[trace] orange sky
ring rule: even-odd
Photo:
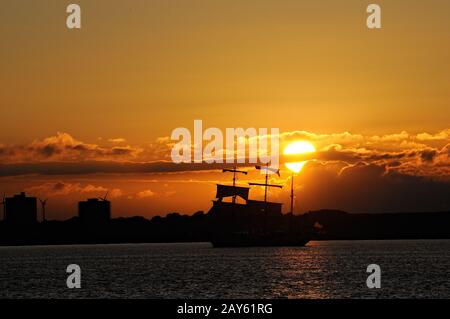
[[[278,127],[283,135],[283,141],[305,139],[315,143],[322,157],[306,166],[298,183],[298,211],[328,207],[358,211],[434,209],[449,209],[450,205],[444,194],[449,191],[450,95],[450,34],[449,2],[445,0],[417,1],[375,1],[382,6],[382,30],[368,30],[365,25],[367,1],[231,0],[192,0],[76,1],[82,7],[82,30],[68,30],[65,25],[65,3],[57,0],[25,1],[4,0],[0,14],[2,45],[0,52],[0,101],[3,118],[0,134],[0,189],[10,194],[23,190],[52,197],[49,203],[49,218],[63,218],[75,213],[77,200],[112,190],[114,215],[142,214],[148,216],[175,210],[188,213],[209,207],[215,183],[224,178],[213,172],[174,172],[151,163],[141,168],[132,164],[169,160],[170,150],[167,138],[175,127],[192,127],[194,119],[203,119],[205,127]],[[287,203],[289,191],[274,191],[273,198]],[[360,191],[361,203],[353,201],[348,195]],[[286,174],[282,175],[280,182],[286,182]]]

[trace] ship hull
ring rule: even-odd
[[[234,236],[230,236],[218,237],[211,240],[212,245],[216,248],[237,247],[302,247],[306,245],[309,241],[309,239],[303,237],[295,236],[249,236],[238,235]]]

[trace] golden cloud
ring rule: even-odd
[[[56,135],[40,140],[36,140],[27,145],[10,145],[0,144],[0,176],[28,174],[82,174],[102,172],[107,173],[191,171],[220,168],[224,164],[190,164],[176,165],[170,162],[170,153],[173,141],[166,137],[161,137],[151,143],[135,146],[108,146],[83,142],[76,139],[67,133],[57,133]],[[297,158],[281,158],[281,162],[296,160],[314,160],[325,163],[342,162],[348,165],[363,163],[380,165],[394,171],[410,175],[450,178],[450,128],[440,132],[434,133],[423,132],[419,134],[410,134],[404,131],[398,133],[382,135],[364,135],[347,132],[328,134],[320,134],[304,131],[283,132],[279,135],[281,148],[294,140],[306,140],[316,145],[317,153],[303,155]]]

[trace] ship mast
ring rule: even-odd
[[[264,167],[258,166],[254,166],[257,168],[255,169],[265,170],[265,183],[249,183],[249,185],[258,186],[263,186],[265,187],[264,198],[264,202],[267,203],[268,187],[273,187],[282,188],[282,186],[281,185],[271,184],[268,183],[268,178],[269,170],[272,170],[279,175],[279,170],[274,170],[269,168],[268,166]]]
[[[280,185],[273,184],[269,184],[268,179],[269,170],[279,175],[280,177],[280,173],[278,169],[269,168],[268,165],[264,167],[260,166],[255,166],[255,168],[261,170],[265,169],[265,183],[249,183],[249,185],[259,186],[263,186],[265,187],[264,200],[264,232],[267,232],[268,206],[267,197],[268,191],[268,187],[273,187],[282,188],[282,186]]]
[[[237,187],[236,186],[236,173],[241,173],[247,175],[247,172],[245,171],[237,170],[236,166],[235,166],[231,169],[223,169],[222,172],[232,172],[233,174],[233,188]],[[235,194],[232,198],[233,205],[236,201],[236,196]]]

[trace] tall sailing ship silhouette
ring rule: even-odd
[[[265,171],[265,183],[247,183],[251,186],[260,186],[264,187],[264,201],[249,199],[249,195],[250,187],[236,186],[236,174],[243,174],[248,175],[246,171],[239,170],[235,167],[231,169],[222,169],[224,173],[228,172],[233,173],[233,181],[232,185],[227,185],[217,184],[216,195],[209,213],[213,221],[213,232],[211,235],[211,241],[214,247],[236,247],[291,246],[304,246],[310,241],[305,235],[293,230],[292,223],[292,219],[283,218],[281,203],[273,202],[268,201],[268,191],[270,187],[279,188],[283,186],[269,183],[269,172],[280,175],[279,171],[266,166],[256,166],[257,169]],[[285,224],[288,219],[288,225]]]

